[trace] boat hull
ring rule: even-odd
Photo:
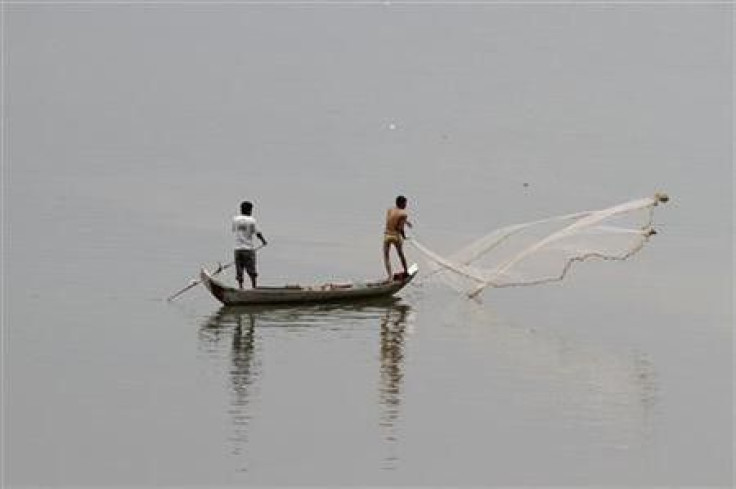
[[[418,272],[418,266],[411,265],[408,276],[401,279],[389,281],[342,284],[325,284],[310,286],[260,287],[253,289],[240,289],[226,285],[214,278],[211,273],[203,268],[200,273],[202,282],[215,298],[226,306],[237,305],[288,304],[320,303],[361,300],[380,297],[392,296],[411,282]]]

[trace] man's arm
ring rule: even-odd
[[[397,224],[397,227],[402,237],[402,238],[406,239],[405,230],[405,225],[408,224],[410,228],[412,226],[411,225],[408,221],[408,217],[405,213],[399,217]]]
[[[412,228],[413,227],[411,223],[408,218],[409,213],[404,210],[404,211],[402,211],[402,215],[403,223],[410,228]]]
[[[257,232],[256,235],[260,240],[262,242],[263,246],[266,246],[267,244],[267,242],[261,232]]]

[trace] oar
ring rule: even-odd
[[[170,302],[185,292],[202,283],[201,279],[197,280],[192,280],[187,286],[168,297],[166,300]],[[230,262],[224,265],[219,264],[217,269],[211,273],[212,276],[216,275],[220,273],[226,269],[232,267],[234,264],[234,262]],[[253,250],[256,251],[264,247],[266,245],[260,245]]]

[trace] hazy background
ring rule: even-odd
[[[4,261],[4,481],[10,485],[307,484],[521,485],[731,485],[733,481],[733,172],[733,6],[721,5],[421,5],[417,4],[333,5],[48,5],[16,3],[5,7],[7,155],[3,163]],[[259,255],[263,283],[376,277],[383,273],[379,250],[383,213],[398,192],[409,196],[417,235],[438,251],[449,251],[496,227],[621,202],[665,189],[674,199],[656,214],[660,233],[642,253],[626,263],[582,265],[561,285],[486,292],[481,306],[431,283],[406,290],[399,304],[319,309],[224,311],[202,290],[193,290],[173,306],[160,301],[192,279],[200,265],[231,260],[230,219],[242,199],[250,199],[270,246]]]

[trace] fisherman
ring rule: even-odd
[[[408,271],[407,262],[403,250],[403,242],[406,237],[404,229],[405,225],[411,228],[412,224],[408,220],[408,213],[406,210],[407,200],[405,196],[399,195],[395,200],[396,206],[387,210],[386,223],[383,242],[383,254],[384,262],[389,281],[393,280],[390,257],[389,255],[392,244],[395,248],[404,270],[404,278],[409,275]]]
[[[232,222],[232,230],[235,235],[235,248],[234,253],[236,272],[236,278],[240,288],[243,289],[243,271],[245,270],[249,277],[253,288],[257,287],[256,248],[254,244],[254,235],[261,241],[263,246],[267,245],[267,242],[257,226],[255,218],[252,215],[253,205],[250,201],[245,201],[240,204],[241,215],[235,216]]]

